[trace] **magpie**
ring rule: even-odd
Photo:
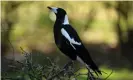
[[[67,56],[73,61],[77,60],[81,62],[83,64],[85,64],[89,71],[90,69],[93,70],[96,74],[96,75],[100,74],[101,76],[102,74],[98,67],[94,62],[90,56],[89,53],[85,47],[80,39],[80,38],[75,30],[69,23],[68,17],[66,11],[64,9],[56,7],[46,7],[49,9],[53,12],[54,12],[56,16],[56,20],[54,26],[54,35],[55,43],[61,52],[65,54]]]

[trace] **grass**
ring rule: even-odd
[[[113,70],[113,73],[106,79],[109,80],[133,80],[133,71],[131,71],[127,69],[120,69],[118,70]],[[110,74],[112,70],[104,66],[102,66],[101,69],[103,71],[107,73],[107,74],[102,73],[104,74],[100,77],[104,80],[105,80],[106,77]],[[86,75],[81,75],[83,76],[78,77],[78,80],[86,80],[87,75],[86,77]],[[86,73],[86,71],[88,70],[84,69],[79,72],[81,73]]]

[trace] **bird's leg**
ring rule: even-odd
[[[74,62],[73,60],[71,66],[72,64],[72,68],[74,68]]]
[[[68,61],[67,65],[66,63],[65,66],[64,65],[63,69],[65,73],[65,75],[66,73],[69,79],[70,79],[71,76],[74,75],[73,70],[73,63],[75,63],[71,60],[72,61]]]
[[[63,68],[64,69],[68,68],[69,65],[73,64],[73,61],[71,60],[66,64],[65,65]]]

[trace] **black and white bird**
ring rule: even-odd
[[[62,52],[72,60],[77,60],[84,64],[85,64],[88,69],[92,69],[97,75],[100,74],[102,74],[98,67],[93,61],[89,54],[89,53],[85,47],[84,46],[77,33],[75,30],[69,23],[68,17],[66,11],[64,9],[55,7],[48,7],[50,10],[54,12],[56,16],[56,20],[54,26],[54,34],[55,42],[57,46],[60,50]]]

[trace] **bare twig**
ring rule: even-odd
[[[111,75],[113,73],[113,69],[110,74],[104,79],[102,80],[107,80]]]
[[[22,62],[18,61],[16,62],[23,65],[22,70],[23,70],[23,74],[21,74],[21,76],[28,75],[31,80],[35,79],[37,80],[41,80],[42,76],[43,77],[47,80],[52,80],[56,79],[61,80],[68,79],[66,80],[71,80],[72,77],[76,78],[74,79],[77,80],[77,77],[81,75],[87,75],[87,78],[90,80],[98,80],[98,78],[95,78],[92,71],[91,73],[89,69],[87,74],[77,74],[75,73],[81,69],[80,67],[78,70],[74,70],[73,66],[73,62],[71,61],[70,61],[66,64],[62,67],[64,68],[60,68],[58,64],[56,63],[58,62],[53,61],[49,58],[47,57],[46,59],[49,61],[50,65],[48,66],[49,65],[44,65],[44,66],[37,64],[39,65],[35,65],[35,63],[33,63],[32,57],[32,53],[27,53],[29,52],[24,51],[22,47],[20,47],[24,54],[26,59],[25,62]],[[42,71],[46,70],[46,72],[45,73]],[[111,75],[112,74],[110,74],[106,79]],[[45,74],[49,73],[48,74],[48,75]],[[9,80],[11,80],[10,78]]]

